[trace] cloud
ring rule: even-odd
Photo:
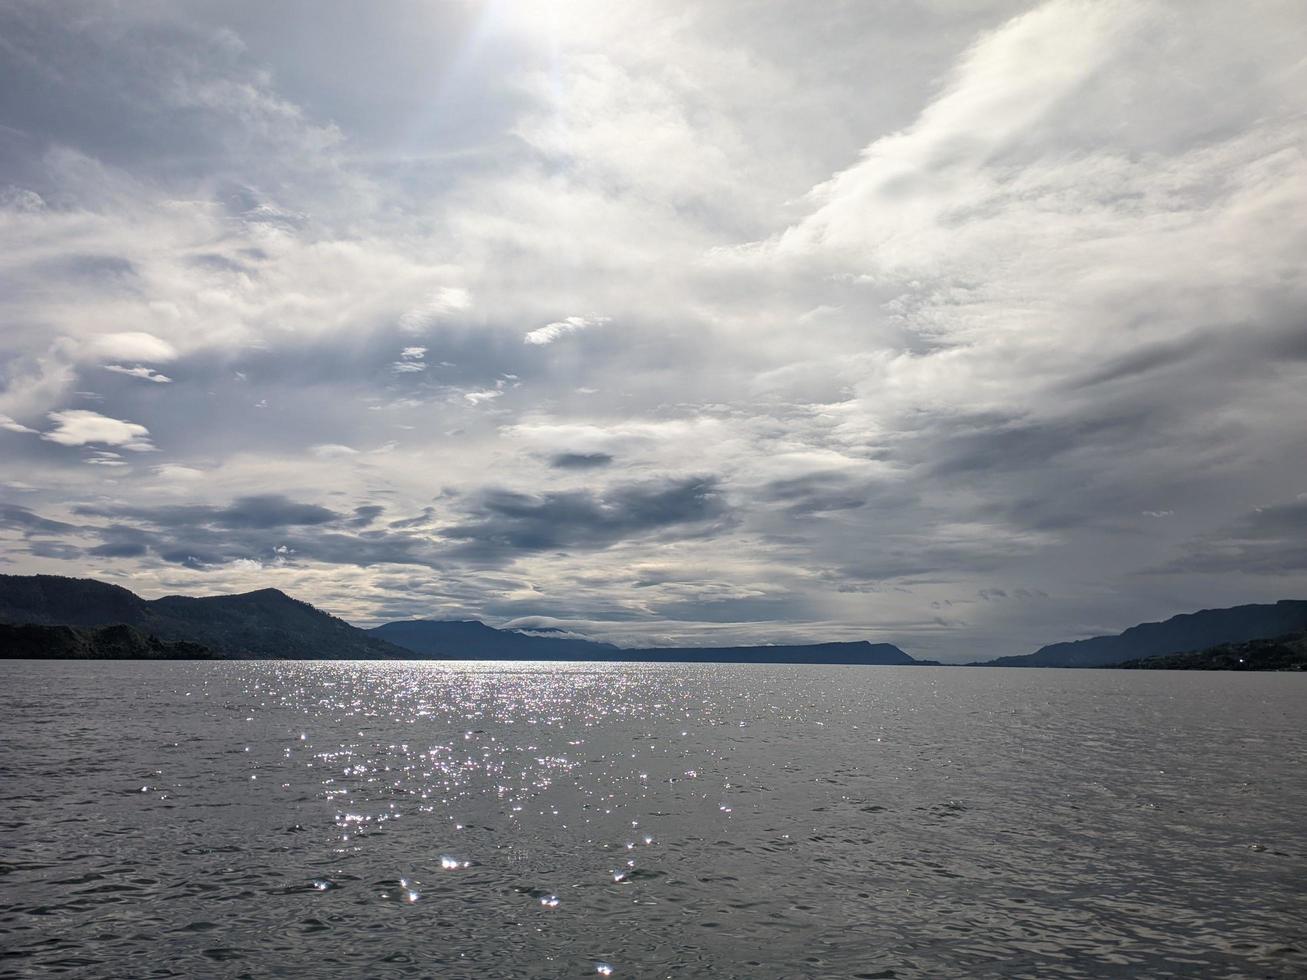
[[[385,509],[375,504],[358,505],[348,515],[274,493],[240,497],[226,505],[167,505],[145,508],[124,504],[83,504],[73,510],[80,517],[111,522],[75,525],[46,519],[30,509],[7,504],[0,511],[0,527],[20,531],[25,535],[66,536],[96,541],[84,551],[97,557],[138,559],[184,566],[201,572],[225,568],[250,572],[251,566],[238,564],[241,560],[258,561],[264,566],[282,567],[312,563],[366,567],[391,564],[438,567],[440,555],[427,535],[372,528]]]
[[[75,531],[75,526],[66,523],[45,518],[24,507],[16,505],[0,503],[0,527],[21,531],[28,534],[57,534]]]
[[[177,464],[162,464],[153,468],[153,473],[161,479],[171,481],[182,481],[189,482],[202,479],[207,475],[204,469]]]
[[[138,541],[121,540],[104,543],[85,550],[87,554],[98,557],[117,558],[138,558],[148,554],[148,549],[145,543]]]
[[[550,466],[559,469],[590,469],[608,466],[614,462],[614,458],[611,454],[599,452],[587,453],[565,452],[556,454],[550,458]]]
[[[466,521],[441,529],[442,536],[459,543],[453,553],[458,557],[494,561],[510,560],[517,555],[539,551],[605,548],[623,540],[660,532],[676,535],[708,534],[722,527],[727,511],[716,480],[710,477],[691,477],[644,483],[619,485],[602,492],[580,491],[551,491],[539,495],[493,489],[479,495]]]
[[[816,473],[773,481],[763,489],[763,495],[768,499],[782,503],[787,513],[795,517],[861,508],[874,500],[875,495],[868,487],[846,473],[838,472]]]
[[[281,494],[264,493],[239,497],[227,506],[199,505],[172,505],[153,508],[143,508],[126,505],[84,505],[74,509],[79,515],[138,520],[162,527],[210,526],[232,529],[256,529],[265,530],[295,526],[327,524],[340,519],[341,515],[322,506],[297,502]]]
[[[0,428],[9,431],[17,433],[25,433],[30,434],[38,431],[23,425],[6,415],[0,415]]]
[[[174,345],[147,332],[130,332],[104,334],[93,337],[87,344],[87,353],[94,358],[128,361],[171,362],[179,356]]]
[[[402,360],[392,363],[391,370],[396,373],[414,373],[426,371],[428,366],[424,360],[425,348],[406,348],[402,354]]]
[[[1175,573],[1193,573],[1227,575],[1282,575],[1286,573],[1307,571],[1307,493],[1290,502],[1257,508],[1229,526],[1197,536],[1183,546],[1182,554],[1159,570]]]
[[[391,364],[391,370],[396,373],[414,373],[426,371],[428,366],[425,362],[427,348],[419,346],[410,346],[403,349],[401,353],[401,360]]]
[[[48,417],[55,425],[54,429],[43,434],[43,439],[65,446],[77,446],[96,444],[119,447],[135,452],[155,452],[147,427],[136,423],[110,418],[88,410],[67,410],[49,413]]]
[[[312,446],[310,451],[314,456],[324,459],[341,459],[359,455],[359,451],[349,446],[339,444],[329,443]]]
[[[6,429],[0,481],[23,484],[32,511],[86,522],[35,542],[8,528],[11,570],[81,574],[87,558],[156,592],[240,590],[275,583],[344,615],[556,616],[577,630],[629,643],[887,637],[916,652],[972,659],[1196,608],[1303,593],[1307,575],[1256,509],[1300,484],[1307,411],[1307,233],[1291,217],[1307,209],[1300,9],[1294,5],[1169,4],[1152,0],[986,0],[908,4],[576,3],[488,18],[462,4],[407,5],[373,19],[341,0],[322,0],[308,20],[273,4],[133,4],[0,4],[0,280],[0,426]],[[113,439],[84,441],[87,418],[35,423],[92,406]],[[642,517],[630,487],[666,504],[666,516]],[[979,599],[1039,587],[1050,597],[1038,603]],[[686,474],[707,472],[712,491],[673,493]],[[162,447],[146,467],[132,465],[131,443]],[[1221,563],[1267,569],[1247,576],[1197,570]],[[238,502],[275,491],[289,511]],[[148,383],[112,383],[104,364]]]
[[[380,505],[360,505],[354,509],[353,516],[347,523],[352,527],[366,527],[374,523],[380,515],[384,512],[385,508]]]
[[[441,287],[424,303],[403,313],[399,318],[399,325],[408,332],[417,333],[431,328],[452,315],[467,310],[471,305],[471,298],[467,290],[459,287]]]
[[[171,383],[172,379],[148,367],[142,366],[128,367],[120,365],[103,365],[105,370],[157,383]]]
[[[548,345],[565,336],[598,326],[602,326],[610,323],[612,318],[590,315],[588,316],[569,316],[559,321],[555,321],[526,333],[523,342],[530,345]]]
[[[927,262],[940,250],[936,238],[951,210],[975,205],[977,195],[989,191],[983,176],[993,158],[1037,133],[1064,100],[1091,79],[1149,19],[1149,4],[1052,0],[1012,20],[977,41],[957,64],[944,91],[905,130],[880,138],[865,148],[858,163],[813,190],[819,209],[780,238],[781,249],[894,247],[876,258],[891,269],[914,261]]]
[[[116,468],[129,466],[127,461],[120,453],[109,451],[93,451],[86,454],[83,458],[83,462],[89,465]]]

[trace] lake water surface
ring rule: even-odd
[[[633,977],[1307,977],[1307,676],[1059,670],[668,665],[0,662],[0,976]]]

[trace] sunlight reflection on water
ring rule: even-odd
[[[1307,864],[1300,819],[1307,806],[1307,678],[1295,676],[837,667],[261,662],[192,664],[5,663],[0,705],[6,720],[4,902],[0,909],[1,967],[28,975],[59,972],[99,975],[204,973],[230,959],[256,975],[311,970],[316,976],[1060,976],[1295,976],[1307,972],[1303,918]]]

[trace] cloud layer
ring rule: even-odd
[[[611,3],[396,3],[385,19],[331,0],[306,19],[254,2],[117,6],[21,0],[0,8],[0,550],[7,571],[100,575],[150,594],[279,586],[361,622],[418,614],[539,622],[629,644],[883,637],[917,654],[970,661],[1197,608],[1307,594],[1301,530],[1307,444],[1307,133],[1301,4],[1074,0],[878,5]]]

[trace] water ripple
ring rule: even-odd
[[[1307,680],[1296,676],[1198,675],[674,665],[239,663],[6,663],[0,666],[6,748],[0,792],[6,849],[0,862],[0,976],[132,975],[500,976],[929,977],[1307,976],[1307,844],[1300,827],[1307,800]],[[54,725],[48,691],[61,692]]]

